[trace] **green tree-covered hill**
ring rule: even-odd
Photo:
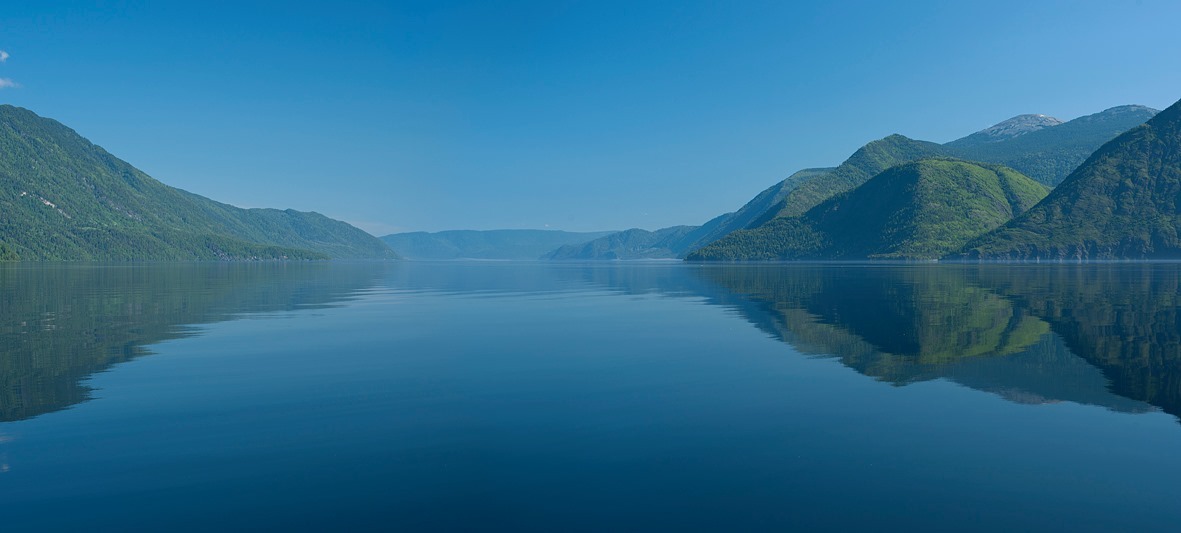
[[[946,155],[946,150],[938,144],[910,139],[902,135],[894,134],[882,139],[870,142],[859,149],[840,165],[831,171],[811,178],[788,192],[780,202],[767,213],[777,217],[791,217],[801,215],[827,199],[860,186],[874,176],[890,167],[915,160]]]
[[[1047,188],[1007,167],[946,159],[925,159],[889,168],[854,190],[829,199],[798,217],[779,217],[756,229],[739,232],[689,255],[689,260],[810,259],[935,259],[957,250],[971,240],[999,226],[1030,208],[1047,194]]]
[[[1044,200],[1025,214],[968,245],[959,257],[983,259],[1035,259],[1039,260],[1114,259],[1181,259],[1181,102],[1178,102],[1145,123],[1119,136],[1099,149]]]
[[[680,226],[649,232],[635,229],[624,235],[602,237],[577,249],[570,247],[558,250],[546,257],[552,259],[605,259],[684,258],[698,250],[730,238],[749,239],[745,233],[779,218],[792,217],[803,213],[826,199],[854,188],[890,166],[918,159],[944,155],[946,151],[941,145],[910,139],[901,135],[893,135],[864,145],[838,167],[805,169],[766,189],[737,211],[716,217],[700,227]],[[649,241],[657,246],[644,248]]]
[[[380,240],[352,226],[315,213],[270,209],[241,209],[165,185],[95,145],[61,123],[11,105],[0,105],[0,258],[28,260],[150,260],[392,258],[397,256]]]
[[[691,251],[686,257],[692,260],[764,260],[777,259],[785,246],[804,246],[809,239],[820,238],[795,219],[830,198],[856,188],[874,176],[890,167],[919,159],[942,156],[945,151],[941,145],[912,139],[896,134],[866,144],[835,169],[811,173],[785,193],[780,201],[765,210],[761,216],[747,224],[745,229],[735,230],[707,245]],[[810,246],[819,247],[821,243],[813,242]]]
[[[786,232],[802,231],[801,238],[807,238],[807,229],[799,230],[797,221],[787,220],[801,215],[825,200],[856,187],[891,166],[923,158],[950,157],[1006,165],[1052,188],[1105,142],[1151,118],[1158,111],[1142,106],[1128,104],[1066,122],[1043,115],[1021,115],[944,145],[914,140],[897,134],[866,144],[837,168],[804,169],[763,191],[738,210],[716,217],[667,247],[645,250],[630,245],[646,239],[654,242],[658,239],[650,235],[637,239],[640,234],[604,238],[601,242],[590,244],[579,257],[585,259],[602,259],[662,257],[682,257],[715,243],[732,248],[738,247],[754,251],[763,239]],[[743,257],[744,259],[779,258],[778,254],[768,251]],[[626,251],[616,246],[624,240],[630,244]]]

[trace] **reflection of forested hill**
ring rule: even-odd
[[[981,267],[980,280],[1051,325],[1053,331],[1062,337],[1071,351],[1101,369],[1110,380],[1112,390],[1121,395],[1153,404],[1174,415],[1181,416],[1181,264],[1157,263],[1026,267],[1006,266]]]
[[[751,322],[805,354],[831,356],[863,374],[898,385],[939,378],[944,378],[1018,402],[1070,401],[1137,413],[1151,408],[1136,401],[1146,398],[1126,394],[1122,398],[1109,392],[1104,374],[1072,353],[1059,337],[1048,334],[1051,327],[1034,312],[982,284],[980,268],[953,266],[870,266],[798,265],[788,266],[734,265],[699,269],[697,273],[746,300],[730,304]]]
[[[523,263],[519,264],[425,263],[392,268],[387,279],[389,286],[457,293],[540,292],[582,290],[591,285],[628,294],[658,294],[703,298],[707,303],[734,309],[754,325],[805,354],[831,356],[861,373],[897,385],[942,378],[1021,402],[1070,401],[1124,411],[1144,411],[1152,404],[1181,415],[1181,311],[1181,265],[1131,266],[1038,267],[1009,265],[751,265],[635,263]]]
[[[78,383],[87,376],[146,353],[148,345],[186,335],[185,326],[226,320],[244,313],[285,311],[331,305],[374,283],[385,270],[396,266],[379,264],[301,263],[215,263],[193,264],[91,266],[73,265],[0,265],[0,421],[19,420],[62,409],[88,398],[88,389]]]

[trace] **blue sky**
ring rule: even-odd
[[[0,78],[17,86],[0,88],[0,100],[55,118],[165,183],[240,206],[309,209],[357,224],[375,234],[408,230],[539,228],[592,230],[696,224],[740,206],[761,190],[803,167],[836,165],[863,143],[894,133],[945,142],[1020,113],[1046,113],[1066,120],[1131,102],[1162,108],[1181,98],[1181,1],[1107,2],[625,2],[552,0],[537,2],[6,2],[0,10]]]

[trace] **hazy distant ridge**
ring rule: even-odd
[[[422,260],[478,259],[517,260],[535,260],[561,246],[587,242],[614,232],[572,232],[552,230],[453,230],[430,233],[426,232],[398,233],[384,236],[380,238],[404,258]]]
[[[1121,106],[1066,122],[1043,115],[1022,115],[942,146],[895,135],[867,144],[834,170],[814,176],[791,192],[761,220],[744,229],[735,231],[689,255],[696,260],[747,260],[803,258],[880,257],[932,258],[959,250],[946,242],[922,254],[841,250],[829,240],[836,234],[864,234],[853,240],[872,241],[870,234],[881,230],[883,224],[909,223],[922,212],[904,202],[896,204],[896,210],[876,222],[862,218],[862,213],[849,213],[850,206],[833,205],[845,211],[825,217],[827,228],[818,232],[816,215],[809,211],[826,200],[848,192],[851,200],[859,197],[857,190],[877,175],[895,166],[926,157],[956,157],[964,160],[1007,165],[1046,185],[1057,184],[1105,142],[1155,116],[1158,111],[1142,106]],[[941,225],[973,231],[952,231],[959,246],[965,244],[964,238],[978,236],[981,220],[997,221],[1001,204],[980,210],[977,204],[980,189],[942,196],[941,201],[952,203],[939,207],[962,211],[961,216],[948,218],[948,212],[943,212]],[[895,191],[885,189],[875,191],[876,196],[853,210],[874,210],[884,206]],[[1031,193],[1035,190],[1021,180],[1009,180]],[[913,221],[934,228],[930,221]],[[1020,204],[1029,208],[1027,194]],[[1011,210],[1008,216],[1019,214],[1021,210]]]

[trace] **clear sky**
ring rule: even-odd
[[[55,118],[165,183],[236,205],[314,210],[380,234],[411,230],[534,228],[596,230],[695,224],[739,207],[761,190],[803,167],[836,165],[863,143],[895,133],[943,143],[1020,113],[1046,113],[1066,120],[1132,102],[1162,109],[1181,98],[1181,1],[797,2],[566,1],[512,2],[134,2],[5,0],[0,13],[0,100]]]

